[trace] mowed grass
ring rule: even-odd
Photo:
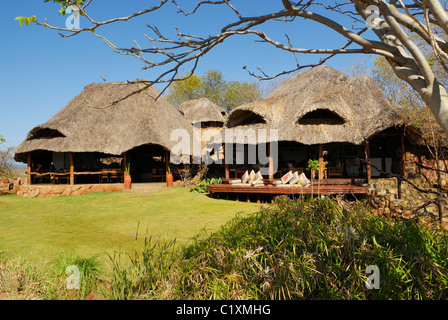
[[[238,214],[244,215],[257,211],[261,206],[256,204],[213,199],[203,194],[195,193],[183,188],[175,188],[147,194],[136,194],[120,192],[108,193],[94,193],[81,196],[45,198],[20,198],[14,195],[0,196],[0,253],[4,252],[9,258],[26,257],[43,262],[55,260],[60,253],[74,254],[83,257],[95,256],[104,261],[108,260],[108,256],[118,252],[130,254],[142,244],[145,237],[166,240],[177,239],[177,243],[185,243],[199,233],[216,231],[219,227]]]

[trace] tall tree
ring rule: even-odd
[[[259,79],[270,79],[278,75],[325,63],[332,57],[338,54],[373,54],[385,57],[397,77],[407,82],[428,106],[443,129],[448,133],[448,96],[441,80],[431,67],[423,52],[416,43],[416,39],[427,44],[446,71],[448,56],[448,14],[444,0],[336,0],[330,4],[323,0],[304,0],[296,1],[284,0],[270,1],[271,10],[254,16],[254,8],[242,7],[246,0],[199,1],[189,13],[179,5],[177,0],[160,0],[153,6],[131,14],[127,16],[98,21],[88,13],[92,0],[51,0],[61,5],[61,10],[72,4],[91,24],[86,28],[61,28],[50,25],[45,21],[38,21],[36,17],[18,17],[19,22],[27,24],[32,23],[49,28],[66,32],[64,37],[77,35],[84,32],[91,32],[106,42],[115,52],[136,57],[145,63],[149,69],[161,67],[160,75],[145,85],[149,86],[157,82],[171,82],[176,78],[181,67],[189,65],[193,74],[201,57],[208,54],[217,46],[235,36],[255,36],[262,42],[292,53],[298,62],[290,70],[270,76],[263,72],[257,73],[248,71]],[[162,34],[157,26],[151,26],[152,36],[147,35],[150,45],[146,47],[117,48],[113,43],[97,33],[102,27],[143,15],[158,14],[161,8],[173,3],[175,7],[171,21],[175,21],[174,15],[196,15],[203,6],[216,9],[215,15],[220,15],[224,7],[234,13],[234,21],[220,26],[218,34],[210,35],[210,29],[204,27],[203,34],[196,35],[178,29],[175,35]],[[284,23],[285,32],[294,31],[293,26],[301,19],[319,23],[345,40],[336,47],[330,48],[302,48],[294,46],[287,35],[284,41],[275,39],[267,34],[268,26],[277,23]],[[310,65],[300,64],[296,55],[300,53],[326,55],[315,63]]]
[[[222,72],[218,70],[210,70],[205,72],[202,77],[194,74],[190,76],[188,73],[181,77],[183,80],[173,82],[168,89],[167,99],[176,106],[185,101],[205,97],[219,106],[229,111],[238,106],[247,103],[255,101],[261,98],[261,91],[258,84],[254,82],[238,81],[226,81],[223,76]]]
[[[188,71],[183,78],[185,79],[181,81],[174,81],[168,89],[168,93],[167,98],[173,105],[178,105],[185,101],[200,98],[203,94],[203,79],[199,76],[195,74],[191,75]]]

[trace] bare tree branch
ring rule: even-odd
[[[302,69],[319,65],[340,54],[372,54],[384,56],[391,66],[396,76],[405,81],[415,90],[429,107],[440,125],[448,134],[448,94],[432,69],[427,57],[420,49],[415,41],[415,37],[427,43],[432,49],[432,53],[448,71],[448,13],[445,6],[438,0],[335,0],[331,3],[323,0],[303,0],[299,1],[281,0],[273,3],[280,6],[280,11],[276,10],[259,15],[247,16],[238,8],[245,0],[234,0],[198,1],[191,10],[185,10],[180,6],[185,4],[175,0],[171,0],[175,13],[184,16],[194,16],[200,13],[203,7],[221,10],[225,7],[233,13],[234,20],[220,27],[220,32],[214,35],[194,35],[176,28],[177,36],[167,36],[155,26],[149,26],[150,34],[144,34],[150,45],[138,44],[128,48],[119,48],[104,35],[99,35],[99,29],[113,23],[127,21],[143,15],[157,14],[162,7],[167,7],[168,0],[159,0],[153,6],[125,16],[99,21],[87,14],[94,1],[89,0],[85,4],[75,5],[92,26],[76,30],[56,27],[44,22],[34,21],[37,25],[63,32],[63,37],[75,36],[81,33],[91,32],[117,53],[132,56],[143,62],[145,69],[163,68],[159,75],[144,85],[144,87],[157,83],[163,83],[167,86],[178,80],[179,68],[189,67],[190,73],[194,72],[201,58],[209,53],[229,38],[240,37],[257,37],[256,41],[269,44],[280,50],[291,53],[294,59],[292,66],[289,70],[280,71],[275,75],[267,75],[260,67],[256,68],[260,74],[248,71],[250,75],[262,80],[270,79]],[[288,36],[284,43],[268,34],[266,30],[262,30],[262,26],[268,23],[283,23],[286,32],[292,22],[296,23],[300,20],[314,21],[340,37],[345,38],[346,42],[335,48],[327,48],[323,42],[322,48],[310,48],[294,46]],[[300,64],[301,54],[312,54],[322,56],[314,63]],[[379,11],[378,24],[373,27],[368,25],[372,20],[372,14]],[[364,32],[370,28],[373,32]]]

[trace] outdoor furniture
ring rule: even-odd
[[[120,169],[112,169],[108,168],[110,169],[102,169],[101,172],[88,172],[76,173],[79,174],[100,174],[100,182],[104,182],[105,179],[107,183],[111,183],[112,181],[119,182],[121,181],[122,174],[122,170]]]
[[[48,181],[51,181],[50,174],[53,174],[50,172],[42,173],[34,172],[30,172],[30,176],[32,177],[32,176],[36,177],[34,179],[34,183],[36,183],[36,181],[38,178],[40,183],[44,183]]]
[[[155,181],[157,181],[157,179],[160,179],[161,182],[163,180],[163,176],[160,172],[158,168],[152,168],[152,179]]]
[[[343,166],[341,165],[334,167],[328,167],[328,177],[342,177],[343,175]]]
[[[61,173],[51,172],[50,175],[50,179],[53,184],[59,184],[63,181],[67,184],[71,183],[70,182],[70,174],[68,173]]]
[[[109,178],[108,169],[103,169],[101,170],[101,174],[100,181],[101,183],[104,182],[105,179],[107,183]]]

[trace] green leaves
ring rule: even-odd
[[[318,170],[320,169],[320,165],[318,160],[314,160],[310,159],[308,161],[308,167],[305,169],[309,170],[314,169],[314,170]]]
[[[205,72],[202,77],[195,74],[190,75],[188,72],[180,78],[190,77],[181,81],[177,81],[171,84],[167,98],[172,104],[177,105],[189,100],[205,97],[219,106],[229,111],[237,106],[255,101],[261,98],[261,91],[257,83],[234,81],[229,81],[225,80],[221,71],[217,70],[210,70]]]
[[[16,17],[15,20],[18,20],[20,24],[20,26],[22,26],[24,22],[26,26],[27,25],[32,22],[36,22],[36,17],[34,14],[32,17],[28,17],[20,16]]]
[[[85,1],[83,0],[74,0],[70,1],[64,0],[44,0],[45,3],[47,3],[51,1],[53,3],[59,3],[61,7],[59,11],[60,16],[61,15],[65,15],[66,13],[66,9],[71,6],[74,5],[82,6],[83,5]]]

